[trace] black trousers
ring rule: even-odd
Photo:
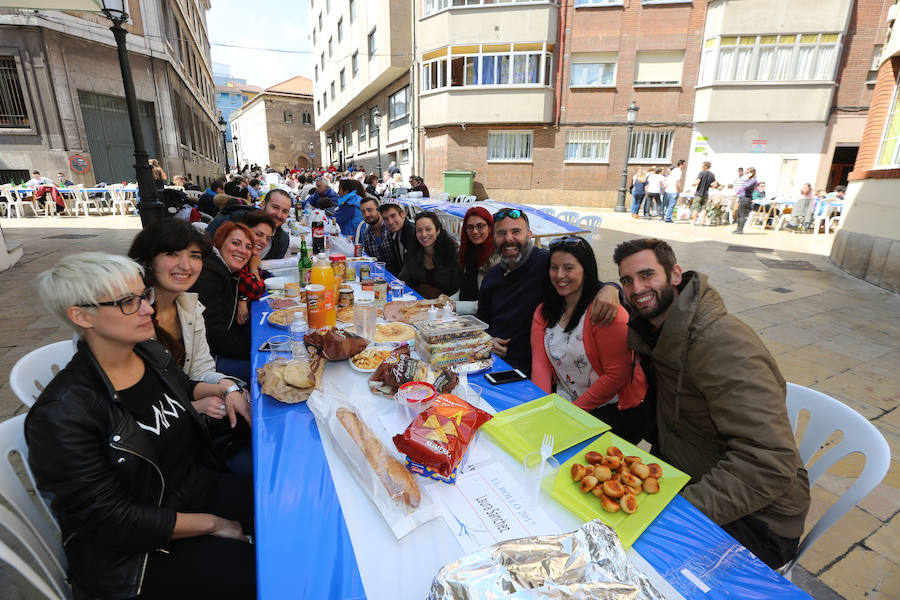
[[[139,599],[190,600],[243,600],[256,598],[255,546],[246,542],[207,535],[174,540],[168,546],[169,553],[151,552]],[[252,532],[253,481],[249,478],[228,473],[217,476],[209,494],[193,503],[184,512],[206,512],[241,523],[246,534]]]
[[[733,537],[772,569],[778,569],[787,563],[795,556],[799,542],[799,538],[793,539],[784,538],[771,532],[765,522],[748,515],[742,518],[722,526],[723,530]]]
[[[738,222],[737,231],[742,232],[752,208],[752,199],[742,197],[739,201],[738,212]]]

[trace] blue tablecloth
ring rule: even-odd
[[[280,600],[284,598],[361,599],[366,597],[348,532],[313,415],[306,404],[286,405],[260,394],[255,375],[256,368],[265,363],[267,355],[256,350],[270,337],[286,332],[260,321],[266,303],[252,303],[252,365],[253,438],[258,600]],[[691,600],[737,598],[810,599],[808,595],[756,559],[682,497],[677,496],[634,544],[634,548],[683,596]],[[529,381],[493,386],[480,375],[469,377],[469,382],[482,386],[483,396],[496,410],[504,410],[546,394]],[[586,446],[590,441],[556,454],[561,463]],[[706,592],[689,578],[690,574],[710,589]],[[494,370],[510,368],[498,358]]]

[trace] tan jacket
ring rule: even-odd
[[[800,538],[810,501],[808,477],[797,450],[785,407],[786,384],[775,361],[754,330],[729,313],[719,295],[707,282],[707,275],[687,271],[681,291],[672,306],[653,351],[634,329],[629,331],[629,346],[654,360],[657,377],[657,414],[660,457],[692,476],[682,495],[720,526],[750,514],[766,523],[772,532],[787,538]]]
[[[198,298],[198,293],[184,292],[177,296],[175,302],[182,333],[186,355],[183,370],[191,380],[209,383],[217,383],[227,375],[216,372],[215,361],[211,355],[207,340],[205,322],[203,315],[205,308]]]

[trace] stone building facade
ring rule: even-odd
[[[106,19],[100,14],[8,9],[0,11],[0,67],[4,106],[0,107],[0,182],[18,181],[34,168],[53,179],[59,171],[76,183],[114,182],[134,179],[133,147],[115,44]],[[218,176],[223,164],[221,136],[217,129],[214,88],[205,15],[210,6],[207,0],[191,0],[181,3],[170,0],[130,0],[125,4],[132,21],[125,27],[141,122],[149,155],[158,159],[168,175],[186,174],[202,185]]]

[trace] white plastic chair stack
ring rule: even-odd
[[[564,211],[555,216],[556,218],[573,225],[577,225],[580,216],[577,212],[571,211]]]
[[[126,211],[131,212],[136,210],[133,200],[129,196],[124,190],[122,184],[116,184],[108,187],[108,192],[112,201],[112,214],[115,215],[117,211],[123,216],[127,215]]]
[[[47,345],[36,349],[19,359],[10,372],[10,387],[23,404],[29,407],[33,405],[44,388],[59,371],[68,364],[75,352],[75,344],[70,340],[66,340]]]
[[[74,215],[78,217],[80,211],[84,211],[85,216],[90,216],[90,208],[94,208],[96,211],[98,216],[103,214],[102,208],[100,202],[94,198],[90,198],[89,194],[83,189],[74,189],[73,192],[75,196]]]
[[[863,416],[839,401],[820,392],[787,382],[786,406],[792,429],[796,434],[799,412],[806,409],[810,415],[809,422],[799,446],[799,454],[808,471],[810,486],[835,463],[851,453],[862,453],[865,457],[864,469],[850,487],[815,524],[801,542],[796,557],[780,570],[786,576],[818,538],[881,482],[890,467],[891,455],[889,446],[882,434]],[[810,465],[811,460],[836,430],[842,432],[844,439],[828,448]]]
[[[463,194],[457,196],[454,200],[451,200],[455,203],[463,203],[466,201],[467,195]]]
[[[194,199],[199,199],[203,192],[198,190],[184,190],[185,195],[189,198]]]
[[[28,450],[24,436],[24,426],[26,415],[21,415],[0,423],[0,449],[3,455],[0,461],[0,497],[11,507],[12,511],[0,505],[0,524],[8,530],[24,548],[31,560],[15,552],[0,540],[0,560],[8,564],[22,575],[48,599],[67,599],[73,597],[66,580],[67,561],[59,537],[59,527],[43,514],[18,476],[10,460],[10,455],[14,452],[19,454],[24,464],[25,472],[32,486],[36,488],[33,475],[28,465]],[[50,511],[40,495],[36,494],[46,514],[50,516]],[[31,567],[30,562],[37,564],[37,571]]]

